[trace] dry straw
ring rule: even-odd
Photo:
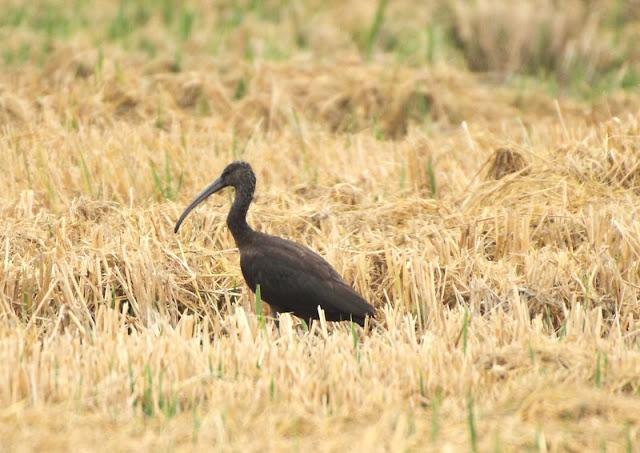
[[[542,92],[495,87],[449,67],[392,67],[381,60],[365,63],[347,52],[326,62],[234,63],[231,57],[186,59],[182,73],[160,59],[152,63],[114,47],[101,53],[73,44],[56,48],[46,68],[0,74],[0,188],[0,450],[140,449],[281,451],[285,449],[343,450],[354,445],[374,451],[444,451],[506,449],[633,451],[640,437],[640,333],[639,120],[636,96],[627,95],[588,105],[575,100],[556,103]],[[258,176],[257,196],[248,218],[255,228],[301,242],[322,253],[378,310],[378,320],[366,331],[346,325],[315,324],[309,332],[289,315],[261,327],[238,267],[238,256],[224,222],[230,196],[213,196],[174,236],[172,226],[184,203],[234,158],[250,160]],[[310,42],[328,32],[326,47],[339,46],[345,36],[319,26]],[[355,5],[341,20],[357,17]],[[426,104],[431,120],[422,123]]]

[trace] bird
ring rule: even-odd
[[[220,176],[195,197],[182,213],[175,225],[174,233],[178,233],[180,226],[191,211],[213,194],[227,187],[235,188],[234,200],[227,216],[226,223],[233,237],[240,254],[240,267],[246,283],[254,294],[259,284],[261,299],[269,305],[277,321],[280,313],[291,313],[309,323],[319,319],[318,307],[323,309],[326,321],[351,321],[364,327],[366,317],[375,318],[375,309],[365,299],[346,283],[336,270],[322,257],[307,247],[283,238],[256,231],[249,226],[246,216],[254,195],[256,184],[256,176],[249,163],[242,161],[234,161],[225,167]]]

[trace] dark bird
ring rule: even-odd
[[[187,215],[198,205],[211,195],[228,186],[235,188],[235,197],[227,218],[227,224],[233,236],[240,253],[240,263],[243,276],[253,293],[260,284],[261,298],[270,305],[276,316],[281,312],[290,312],[306,321],[319,318],[318,306],[324,310],[325,318],[330,321],[351,320],[363,326],[367,316],[374,317],[374,308],[346,283],[328,262],[308,248],[287,240],[255,231],[247,224],[246,215],[255,191],[256,178],[249,163],[236,161],[226,167],[220,177],[203,190],[184,211],[177,222],[174,229],[176,233]]]

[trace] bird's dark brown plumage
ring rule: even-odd
[[[326,319],[330,321],[350,320],[364,326],[365,318],[374,316],[374,308],[347,284],[328,262],[308,248],[287,240],[252,230],[246,221],[246,216],[255,188],[255,176],[249,164],[237,161],[228,165],[220,177],[204,190],[185,210],[176,224],[175,229],[176,233],[190,211],[212,194],[228,186],[234,187],[236,192],[234,201],[227,218],[227,224],[231,231],[240,252],[241,269],[246,282],[253,292],[260,285],[262,299],[268,303],[275,312],[289,312],[306,320],[319,319],[318,306],[323,309]]]

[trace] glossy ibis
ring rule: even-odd
[[[250,289],[255,292],[256,286],[260,285],[262,299],[270,305],[276,316],[281,312],[290,312],[306,321],[319,318],[318,306],[324,310],[325,318],[330,321],[351,320],[363,326],[367,316],[374,317],[374,308],[346,283],[327,261],[306,247],[284,239],[255,231],[247,224],[246,215],[255,190],[256,178],[249,163],[236,161],[226,167],[220,177],[203,190],[182,213],[175,226],[176,233],[187,215],[198,205],[211,195],[228,186],[235,188],[235,197],[227,218],[227,224],[233,236],[240,253],[240,263],[243,276]]]

